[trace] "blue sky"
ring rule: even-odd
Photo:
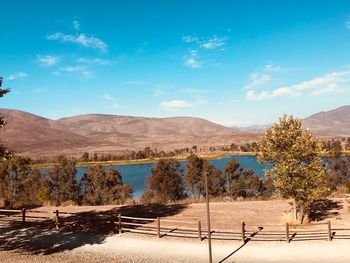
[[[242,126],[271,123],[284,113],[293,114],[300,117],[350,104],[350,1],[252,1],[109,1],[105,0],[95,1],[0,1],[1,6],[0,29],[0,75],[5,78],[5,86],[11,88],[11,93],[0,100],[0,107],[23,110],[53,119],[88,113],[100,113],[156,117],[179,116],[192,116],[204,118],[221,124]]]

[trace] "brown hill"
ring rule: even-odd
[[[0,114],[4,115],[9,124],[1,131],[0,141],[11,148],[20,153],[31,155],[45,154],[74,153],[80,153],[86,151],[94,151],[99,152],[133,150],[141,149],[147,146],[164,150],[171,150],[176,148],[189,147],[193,145],[203,146],[203,147],[230,143],[234,142],[249,141],[256,139],[255,135],[240,133],[234,130],[202,119],[189,117],[157,118],[150,118],[95,114],[83,115],[56,120],[51,120],[28,113],[16,110],[10,110],[2,109]]]
[[[316,134],[320,136],[329,137],[350,137],[350,106],[344,106],[330,111],[322,112],[313,115],[303,120],[303,126],[310,129]]]

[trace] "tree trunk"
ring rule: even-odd
[[[304,216],[305,216],[304,211],[304,205],[300,205],[300,212],[301,220],[301,224],[303,224]]]
[[[293,205],[293,217],[294,221],[297,221],[297,207],[296,200],[294,200]]]

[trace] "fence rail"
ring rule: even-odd
[[[350,228],[332,228],[330,220],[324,223],[313,223],[305,225],[298,224],[270,225],[247,224],[243,221],[240,228],[232,229],[214,229],[211,233],[211,238],[221,240],[236,240],[244,243],[248,241],[283,241],[288,242],[315,239],[326,240],[331,241],[336,238],[342,239],[345,238],[350,238]],[[134,217],[118,214],[112,222],[117,233],[133,233],[151,235],[161,238],[165,236],[185,238],[195,238],[201,241],[208,238],[208,230],[203,227],[200,220],[191,220],[187,221],[162,218],[150,218]],[[75,213],[70,213],[57,210],[53,211],[19,210],[0,209],[0,217],[22,223],[24,225],[31,220],[48,220],[52,221],[55,228],[58,229],[64,222],[65,218],[76,215]]]

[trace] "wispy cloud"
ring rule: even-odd
[[[348,19],[345,24],[346,28],[349,29],[350,29],[350,17],[348,17]]]
[[[111,62],[109,60],[97,58],[78,58],[77,61],[78,63],[87,64],[104,65],[111,65]]]
[[[272,80],[272,79],[271,75],[265,74],[256,73],[252,73],[250,76],[250,81],[243,87],[246,89],[251,89],[255,88],[255,87],[263,84],[268,82]]]
[[[80,30],[80,25],[79,21],[75,20],[73,20],[73,28],[78,31]]]
[[[54,40],[59,41],[63,43],[68,42],[74,43],[89,48],[93,48],[98,49],[103,52],[107,51],[108,47],[106,43],[100,39],[92,36],[87,36],[86,34],[82,33],[73,35],[71,34],[66,34],[59,32],[46,36],[48,40]]]
[[[185,100],[172,100],[168,101],[164,101],[160,103],[160,106],[164,109],[175,109],[188,108],[194,106],[191,103]]]
[[[37,55],[37,62],[42,66],[48,66],[46,67],[52,66],[58,63],[60,59],[61,58],[57,56],[47,55]]]
[[[329,73],[319,77],[306,81],[301,82],[297,84],[289,86],[281,87],[270,91],[266,90],[259,92],[252,90],[247,91],[246,95],[246,99],[253,101],[270,99],[287,95],[295,97],[302,96],[305,92],[311,96],[324,95],[322,94],[337,92],[345,91],[347,89],[339,88],[339,84],[344,83],[350,83],[350,71],[342,71],[340,72],[335,72]]]
[[[201,47],[205,48],[206,49],[213,49],[224,46],[226,44],[224,40],[226,39],[224,38],[220,38],[215,36],[201,43]]]
[[[289,95],[294,96],[296,97],[301,95],[301,93],[294,90],[290,88],[286,87],[280,87],[282,88],[278,88],[272,91],[263,91],[259,93],[257,93],[253,90],[249,90],[246,94],[246,96],[247,100],[254,101],[264,100],[282,96],[285,95]]]
[[[77,73],[81,74],[84,78],[89,79],[93,78],[94,77],[94,73],[85,67],[83,66],[64,66],[66,67],[61,67],[57,70],[55,70],[52,74],[56,76],[62,75],[61,74],[62,72],[73,73]]]
[[[196,36],[186,35],[182,37],[183,42],[188,43],[193,43],[197,45],[197,47],[199,47],[205,49],[215,49],[223,46],[227,43],[225,42],[226,38],[224,37],[219,37],[215,36],[215,35],[209,38],[201,38]]]
[[[276,66],[272,64],[267,64],[264,66],[264,70],[266,71],[273,72],[278,72],[283,70],[285,70],[280,67],[281,66]]]
[[[220,50],[224,50],[223,46],[226,44],[225,40],[227,39],[224,37],[219,37],[215,36],[215,35],[210,38],[201,38],[197,36],[185,35],[186,36],[182,36],[182,41],[191,46],[191,48],[188,53],[184,56],[183,57],[184,65],[191,68],[197,69],[202,67],[203,63],[204,62],[199,59],[199,54],[203,55],[204,52],[204,54],[208,52],[209,51],[203,52],[206,50],[214,50],[220,48]],[[211,63],[211,65],[219,65],[220,63]]]
[[[105,94],[101,97],[105,100],[111,103],[112,107],[115,108],[120,108],[121,106],[117,103],[115,98],[112,96],[108,94]]]
[[[13,80],[27,77],[28,75],[27,73],[23,72],[18,72],[14,73],[8,76],[7,79],[8,80]]]
[[[196,50],[191,50],[188,55],[186,55],[183,57],[184,61],[184,65],[191,68],[197,69],[202,67],[202,63],[198,60],[198,51]]]

